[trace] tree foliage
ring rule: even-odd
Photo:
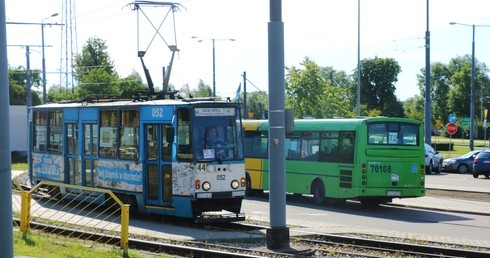
[[[196,89],[191,91],[191,95],[194,97],[211,97],[213,94],[213,92],[210,86],[205,84],[203,81],[204,80],[200,80],[197,87],[199,87]]]
[[[104,41],[98,38],[90,38],[83,48],[81,53],[75,57],[75,63],[74,67],[75,73],[75,77],[78,81],[79,85],[77,88],[77,94],[80,99],[92,94],[119,94],[122,92],[117,88],[116,84],[118,77],[114,69],[114,66],[107,52],[107,47]]]
[[[347,87],[336,86],[332,86],[332,77],[330,71],[317,65],[315,62],[306,57],[302,63],[303,69],[294,67],[286,68],[287,72],[286,79],[286,107],[294,110],[296,118],[310,117],[315,118],[349,117],[353,117],[353,113],[349,108],[349,100],[346,98],[347,94]]]
[[[454,113],[458,117],[470,117],[471,85],[471,75],[472,71],[471,64],[471,55],[466,55],[461,57],[456,57],[450,60],[448,64],[438,63],[431,64],[431,73],[430,89],[432,124],[435,119],[439,119],[445,124],[450,113]],[[481,99],[490,94],[490,81],[487,75],[488,70],[485,65],[475,60],[475,96],[474,94],[475,117],[481,117],[481,110],[482,104]],[[408,114],[424,114],[425,88],[425,68],[420,70],[420,72],[417,76],[420,90],[420,95],[417,99],[417,105],[405,105],[405,112]]]
[[[252,119],[261,119],[265,118],[265,113],[268,108],[268,97],[267,93],[260,91],[258,92],[253,92],[247,93],[246,98],[247,105],[245,117]],[[253,116],[252,117],[248,117],[248,113],[249,113]],[[242,93],[241,99],[243,99],[243,95]]]
[[[397,75],[401,72],[401,68],[396,60],[392,58],[382,58],[376,57],[372,59],[363,59],[360,64],[361,69],[360,100],[361,104],[365,104],[368,110],[379,110],[383,116],[398,117],[404,117],[403,107],[401,102],[397,98],[395,94],[396,89],[395,84],[397,81]],[[352,77],[357,81],[357,70],[356,68]],[[351,88],[351,92],[355,92],[355,83]],[[356,94],[351,95],[356,96]]]
[[[9,88],[9,101],[10,105],[27,105],[27,71],[23,66],[19,66],[14,68],[9,68],[8,72]],[[38,92],[35,89],[39,88],[41,84],[41,78],[39,70],[30,70],[31,95],[32,105],[38,105],[42,103],[41,99]]]

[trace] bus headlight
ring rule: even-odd
[[[211,184],[210,183],[206,181],[206,183],[205,181],[202,185],[202,189],[205,191],[207,191],[211,188]]]
[[[238,180],[234,180],[231,182],[231,186],[233,189],[237,189],[239,187],[239,183]]]

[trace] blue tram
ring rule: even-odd
[[[91,99],[79,102],[63,103],[53,103],[32,107],[29,114],[30,120],[29,172],[32,184],[45,180],[68,184],[107,189],[111,190],[134,210],[146,214],[157,214],[196,219],[196,221],[210,221],[217,218],[221,221],[233,221],[244,220],[244,215],[240,211],[246,188],[239,104],[209,99],[173,99],[142,100]],[[220,139],[219,144],[211,146],[206,143],[206,131],[211,127]],[[68,194],[66,189],[60,189],[62,194]]]

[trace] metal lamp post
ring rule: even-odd
[[[200,42],[203,42],[204,40],[208,40],[212,41],[212,60],[213,78],[213,97],[216,97],[216,80],[215,57],[215,41],[220,40],[236,41],[232,38],[228,39],[224,39],[206,38],[201,38],[196,36],[192,36],[193,39],[197,39],[199,43]]]
[[[46,18],[42,19],[41,23],[42,41],[42,70],[43,76],[42,80],[43,88],[43,104],[46,103],[47,103],[46,86],[46,76],[45,57],[45,53],[44,48],[45,50],[44,37],[44,21],[49,18],[58,16],[58,13],[53,13],[53,14]]]
[[[471,26],[472,28],[472,54],[471,75],[471,82],[470,103],[470,150],[474,151],[474,105],[475,83],[475,27],[481,27],[490,26],[490,25],[483,25],[467,24],[454,22],[450,22],[450,25],[454,25]]]

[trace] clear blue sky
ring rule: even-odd
[[[178,88],[186,83],[194,89],[201,78],[208,85],[212,86],[212,41],[197,42],[192,36],[210,39],[235,39],[236,41],[217,40],[215,44],[216,58],[216,89],[218,95],[234,97],[238,85],[243,82],[241,75],[245,70],[249,80],[261,90],[268,91],[267,25],[269,21],[269,0],[183,0],[174,2],[180,3],[186,8],[175,14],[178,47],[180,51],[175,60],[170,82]],[[357,67],[358,0],[283,0],[283,20],[285,28],[285,65],[298,67],[307,56],[321,66],[329,66],[350,74]],[[419,93],[416,76],[425,65],[426,0],[361,0],[360,58],[388,57],[396,59],[400,64],[402,71],[398,78],[396,94],[400,100],[405,100]],[[83,0],[74,2],[77,24],[73,25],[69,34],[73,41],[74,52],[80,51],[88,38],[96,36],[106,41],[109,53],[119,74],[124,77],[137,70],[143,77],[141,64],[137,56],[137,12],[126,6],[132,1],[110,0],[101,1]],[[429,18],[431,37],[431,63],[438,62],[447,63],[451,58],[471,53],[472,27],[448,25],[452,21],[469,24],[490,24],[490,2],[486,0],[429,0]],[[38,23],[55,12],[60,16],[45,19],[45,23],[65,23],[67,17],[63,13],[62,0],[6,0],[7,22],[29,22]],[[45,39],[46,69],[48,75],[48,86],[61,83],[59,71],[64,69],[65,55],[62,49],[67,39],[61,30],[61,26],[45,26]],[[145,58],[156,86],[161,86],[161,67],[169,65],[170,53],[160,39],[156,38],[150,47]],[[7,25],[7,44],[12,45],[41,45],[41,26]],[[490,27],[476,28],[476,58],[490,66]],[[9,66],[26,66],[25,49],[11,45],[8,49]],[[154,31],[149,23],[140,15],[140,37],[140,48],[146,48]],[[31,69],[41,69],[41,48],[31,47]],[[164,13],[162,7],[145,10],[157,27]],[[173,35],[165,34],[164,38],[173,43]],[[248,91],[257,91],[251,84],[247,84]],[[164,26],[171,25],[167,19]]]

